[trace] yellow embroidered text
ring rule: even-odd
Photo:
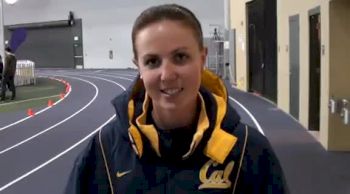
[[[214,189],[212,188],[221,189],[226,189],[231,187],[231,182],[229,179],[229,177],[233,169],[234,165],[234,161],[229,162],[225,168],[224,170],[215,170],[211,173],[209,177],[208,176],[208,171],[210,167],[215,167],[219,164],[211,160],[209,160],[209,161],[205,163],[203,167],[201,168],[199,176],[200,180],[202,183],[199,187],[199,189],[207,189],[209,188]]]

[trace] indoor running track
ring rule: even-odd
[[[42,194],[63,194],[66,183],[74,161],[78,154],[84,147],[88,139],[100,128],[105,124],[114,118],[114,109],[110,102],[116,96],[128,88],[137,74],[136,70],[37,70],[37,76],[46,77],[53,79],[64,80],[70,84],[70,91],[67,92],[66,96],[50,108],[46,107],[34,109],[37,114],[33,117],[28,118],[25,111],[6,113],[0,113],[0,194],[6,194],[33,193]],[[243,121],[253,126],[259,128],[259,124],[240,103],[232,98],[230,98],[230,102],[237,109],[241,116]]]

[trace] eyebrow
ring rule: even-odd
[[[181,47],[177,48],[169,53],[173,54],[176,53],[180,51],[189,50],[189,48],[187,47]],[[144,54],[146,55],[142,56],[142,59],[153,58],[151,57],[156,57],[160,56],[158,54],[148,53],[149,54]]]
[[[143,56],[142,57],[143,61],[145,59],[156,57],[159,55],[156,54],[147,54]]]
[[[172,54],[176,53],[180,51],[186,50],[190,49],[187,47],[182,47],[178,48],[172,51],[171,54]]]

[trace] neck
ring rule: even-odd
[[[197,98],[195,103],[190,103],[187,105],[183,107],[171,110],[165,110],[158,107],[153,107],[152,116],[155,123],[159,128],[164,129],[172,129],[187,126],[192,124],[196,118],[198,102],[198,98]]]

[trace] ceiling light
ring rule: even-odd
[[[16,3],[18,1],[16,0],[6,0],[4,1],[8,4],[12,4],[11,5]]]

